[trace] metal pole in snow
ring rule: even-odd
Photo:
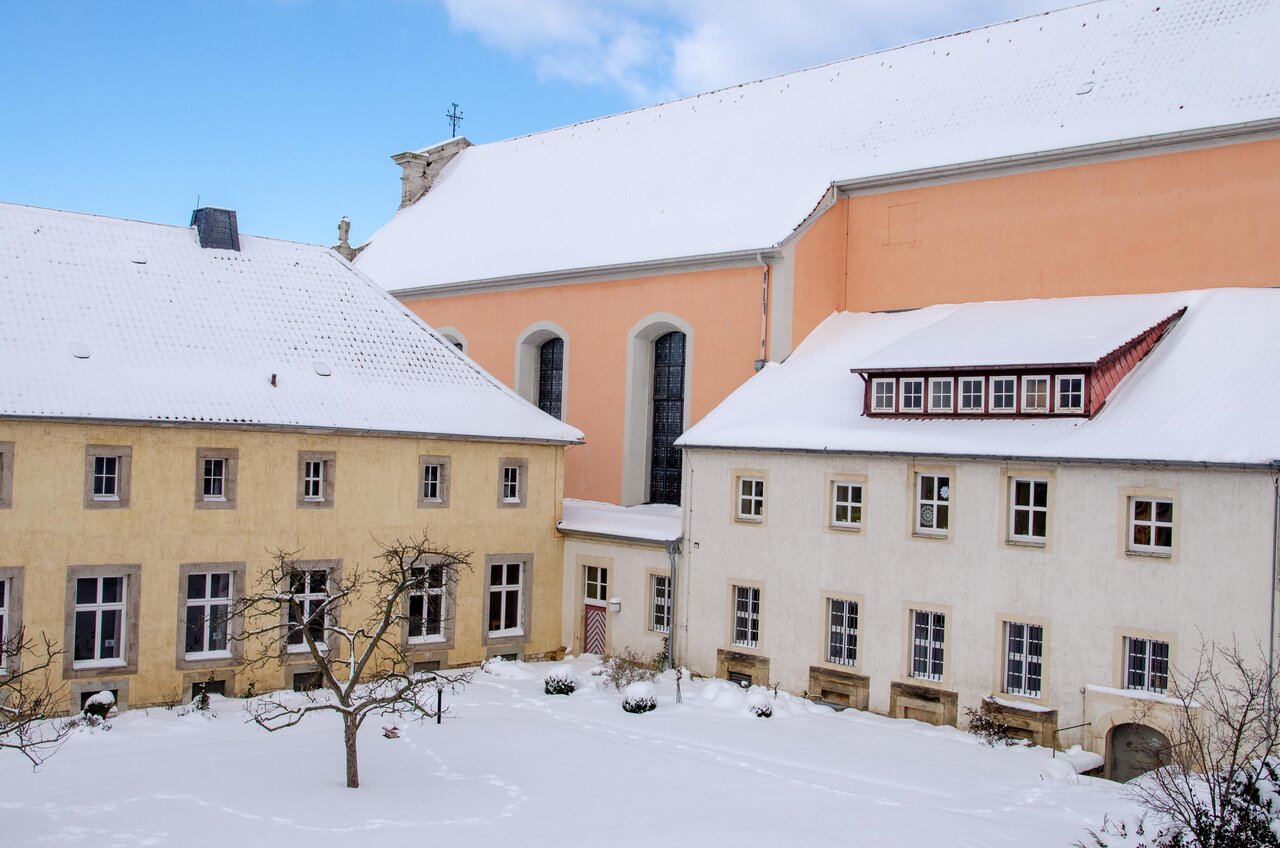
[[[442,699],[443,687],[439,686],[437,688],[437,725],[441,724],[442,716]]]

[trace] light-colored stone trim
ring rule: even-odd
[[[751,678],[752,685],[770,686],[770,659],[766,656],[741,651],[735,647],[734,649],[717,649],[717,659],[716,678],[729,679],[729,673],[734,672],[747,675]]]
[[[114,690],[116,694],[116,710],[121,713],[129,709],[129,678],[105,678],[96,680],[88,680],[71,682],[69,686],[68,715],[75,715],[80,713],[82,696],[96,694],[102,691]]]
[[[469,343],[465,335],[455,327],[450,326],[436,328],[436,332],[449,344],[464,353],[469,355]]]
[[[236,616],[230,622],[228,639],[230,656],[225,658],[186,659],[185,636],[187,624],[187,580],[192,573],[219,572],[229,572],[232,577],[232,592],[228,604],[233,604],[245,594],[246,562],[215,562],[211,563],[180,563],[178,570],[178,595],[175,668],[180,669],[208,669],[238,665],[243,654],[243,635],[244,625],[243,616]]]
[[[286,674],[291,674],[298,670],[298,666],[315,666],[310,651],[306,650],[304,641],[302,649],[290,651],[287,639],[289,616],[289,604],[282,604],[281,615],[282,633],[279,646],[282,662],[287,665]],[[326,560],[300,560],[289,563],[293,571],[303,571],[324,570],[328,572],[327,583],[331,590],[342,578],[343,565],[341,559],[330,559]],[[340,642],[336,634],[331,633],[325,643],[329,652],[336,651]],[[338,619],[342,612],[341,607],[331,610],[334,620]]]
[[[481,632],[482,645],[496,649],[488,652],[487,656],[492,656],[523,651],[523,646],[533,640],[533,617],[534,555],[530,553],[514,553],[510,554],[489,554],[485,556]],[[521,567],[521,633],[508,636],[495,637],[489,634],[491,573],[493,564],[519,563]]]
[[[86,444],[86,453],[84,483],[84,507],[88,509],[119,509],[128,508],[131,495],[131,476],[132,450],[131,446]],[[95,499],[93,495],[94,459],[100,456],[117,457],[117,497],[112,499]]]
[[[419,456],[418,463],[417,486],[417,504],[419,508],[436,509],[448,509],[450,502],[451,467],[451,457],[443,455],[429,455],[425,454]],[[424,468],[429,465],[439,465],[438,498],[433,500],[426,499],[423,495],[423,482]]]
[[[501,457],[498,462],[497,495],[496,504],[499,509],[525,508],[527,504],[528,470],[528,459],[517,457]],[[506,501],[503,496],[503,480],[505,469],[512,467],[518,468],[517,501]]]
[[[235,509],[238,472],[238,448],[198,448],[196,452],[196,470],[194,500],[196,509]],[[203,479],[204,463],[205,459],[224,459],[224,496],[221,500],[205,498],[203,492]]]
[[[726,642],[730,651],[748,654],[764,654],[766,646],[766,596],[764,581],[741,579],[730,577],[728,581],[727,591],[728,605]],[[759,637],[755,648],[735,643],[736,607],[736,586],[759,589],[759,614],[758,623]]]
[[[1169,488],[1138,486],[1122,488],[1119,493],[1119,558],[1131,562],[1144,560],[1176,564],[1180,559],[1181,535],[1181,519],[1183,504],[1180,490]],[[1173,513],[1172,544],[1170,553],[1154,551],[1130,550],[1129,510],[1131,498],[1165,499],[1173,502]]]
[[[949,689],[953,675],[954,659],[954,636],[953,631],[955,620],[952,607],[946,604],[941,604],[924,601],[907,601],[902,604],[901,619],[904,624],[901,645],[900,678],[913,686],[922,686],[928,688]],[[944,614],[943,667],[943,675],[941,680],[912,677],[913,646],[914,642],[914,625],[913,614],[915,610],[940,613]]]
[[[628,331],[623,443],[623,474],[622,505],[627,506],[643,503],[648,500],[654,362],[654,342],[663,335],[675,331],[685,334],[683,429],[688,430],[690,424],[692,376],[694,369],[696,334],[692,325],[682,318],[671,313],[657,312],[642,318]]]
[[[730,518],[735,524],[762,527],[766,525],[769,512],[769,500],[770,492],[768,471],[763,469],[744,469],[736,468],[731,470],[730,475],[732,479],[732,490]],[[741,483],[744,479],[759,480],[763,482],[761,516],[744,516],[740,514]]]
[[[1127,660],[1125,644],[1127,637],[1167,642],[1169,646],[1169,674],[1167,694],[1174,695],[1176,686],[1175,668],[1177,668],[1178,640],[1176,633],[1169,632],[1122,626],[1113,627],[1113,653],[1112,676],[1114,689],[1128,690],[1126,671]]]
[[[455,641],[457,610],[457,591],[458,575],[456,566],[446,570],[442,630],[442,638],[414,641],[410,641],[408,616],[409,612],[409,597],[407,592],[403,598],[402,613],[406,618],[401,622],[400,635],[400,642],[412,662],[420,662],[426,659],[443,659],[447,657],[447,651],[454,649]],[[413,567],[427,567],[448,562],[442,557],[436,557],[426,562],[417,562]]]
[[[138,668],[141,583],[141,564],[88,564],[67,566],[64,608],[64,632],[63,679],[68,680],[89,678],[107,675],[136,674]],[[119,665],[76,668],[73,661],[75,643],[76,581],[82,577],[109,577],[126,576],[126,582],[124,635],[125,643],[123,662]]]
[[[924,682],[913,678],[910,682],[894,681],[890,683],[890,716],[896,718],[910,718],[936,725],[956,726],[958,717],[958,693],[937,687],[920,685]]]
[[[1006,467],[1001,468],[1000,480],[1003,487],[1001,531],[1000,541],[1008,547],[1024,549],[1030,551],[1051,551],[1055,520],[1056,473],[1054,469],[1042,467]],[[1013,483],[1014,479],[1028,479],[1045,481],[1047,485],[1046,535],[1043,541],[1013,539],[1012,513],[1013,509]]]
[[[835,667],[827,666],[810,666],[807,694],[809,698],[839,707],[847,707],[865,711],[869,709],[870,677],[855,672],[844,666]]]
[[[950,542],[954,540],[957,531],[956,512],[957,466],[952,465],[926,464],[912,461],[907,463],[908,513],[907,536],[912,539],[939,542]],[[922,475],[945,475],[949,478],[948,511],[948,526],[946,530],[935,532],[917,530],[918,510],[918,478]]]
[[[13,486],[13,471],[15,448],[14,442],[0,442],[0,509],[12,508]]]
[[[866,473],[830,472],[825,475],[824,484],[826,488],[824,501],[825,509],[825,514],[822,518],[822,527],[824,531],[836,534],[858,534],[862,532],[865,525],[866,519],[869,479]],[[857,527],[852,527],[834,524],[834,488],[837,483],[859,485],[862,489],[861,519]]]
[[[296,506],[300,508],[317,509],[331,509],[334,505],[336,469],[336,451],[299,451],[297,464]],[[304,495],[305,465],[309,461],[318,461],[323,462],[322,500],[307,500]]]
[[[568,332],[560,325],[554,322],[543,320],[529,325],[517,335],[515,355],[515,391],[531,403],[537,405],[539,400],[540,374],[540,348],[545,342],[558,337],[563,343],[563,353],[561,387],[561,420],[567,420],[569,407],[569,368],[570,341]]]
[[[822,590],[820,600],[821,627],[819,629],[819,666],[825,670],[838,672],[861,673],[864,665],[864,635],[867,631],[865,624],[866,601],[864,595],[833,590]],[[831,599],[854,602],[858,605],[857,650],[855,662],[852,666],[829,661],[829,603]]]
[[[13,567],[0,567],[0,581],[7,581],[6,594],[7,611],[4,632],[0,632],[0,641],[12,638],[23,624],[24,567],[19,566]],[[21,669],[22,654],[4,656],[4,668],[0,672],[0,679]]]
[[[1024,701],[1029,704],[1041,706],[1052,702],[1050,656],[1050,644],[1051,632],[1050,619],[1046,617],[1007,612],[996,612],[994,619],[995,625],[994,644],[993,685],[992,692],[999,694],[1002,699],[1013,701]],[[1005,691],[1005,667],[1007,652],[1005,629],[1006,623],[1016,623],[1042,626],[1041,684],[1039,697],[1012,693]]]

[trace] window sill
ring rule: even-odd
[[[848,533],[860,533],[862,529],[862,524],[852,525],[853,524],[847,525],[833,523],[828,525],[828,529],[834,531]]]
[[[738,515],[734,517],[737,523],[757,525],[762,525],[764,522],[763,517],[759,516],[748,516]]]
[[[1043,540],[1026,539],[1014,538],[1006,539],[1006,543],[1011,546],[1030,548],[1043,549],[1047,547],[1047,542]]]
[[[759,651],[759,643],[744,643],[735,641],[730,644],[735,649],[751,651]]]
[[[510,629],[495,631],[488,631],[488,638],[493,639],[498,639],[516,637],[523,637],[525,634],[523,628],[510,628]]]
[[[96,503],[118,503],[120,500],[119,496],[105,496],[93,495],[91,499]]]
[[[412,646],[438,644],[444,644],[447,640],[444,635],[431,635],[433,636],[411,637],[407,640],[408,644]]]
[[[932,531],[918,528],[913,531],[913,538],[933,540],[945,540],[949,538],[949,531]]]
[[[1129,556],[1162,559],[1172,559],[1172,550],[1166,551],[1150,550],[1152,551],[1142,550],[1127,549],[1125,553]]]
[[[104,669],[123,668],[128,664],[123,660],[117,659],[106,660],[78,661],[73,662],[72,668],[77,671],[99,669]]]
[[[229,661],[233,658],[230,651],[220,651],[218,652],[185,653],[183,659],[188,662],[214,661],[218,660]]]

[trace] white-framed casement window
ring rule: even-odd
[[[1027,376],[1022,378],[1023,395],[1022,402],[1022,413],[1045,413],[1049,412],[1050,380],[1049,376]]]
[[[229,615],[233,580],[231,572],[191,572],[187,577],[186,600],[185,639],[184,653],[186,659],[193,660],[231,657],[229,637]]]
[[[736,516],[739,520],[758,522],[763,519],[764,511],[764,479],[759,477],[738,476]]]
[[[505,457],[499,459],[499,471],[498,478],[499,482],[497,504],[498,508],[524,508],[527,502],[528,474],[528,462],[526,458]]]
[[[523,627],[521,617],[523,600],[522,567],[521,562],[495,562],[490,564],[489,587],[489,608],[488,635],[492,638],[523,635]]]
[[[904,378],[900,381],[900,412],[922,412],[924,408],[924,388],[925,382],[923,378]]]
[[[916,495],[915,528],[917,533],[932,535],[946,535],[949,530],[950,475],[926,473],[916,473]]]
[[[324,500],[324,463],[320,460],[305,460],[303,474],[303,500],[310,502],[320,502]]]
[[[449,506],[450,494],[451,458],[443,455],[420,455],[418,463],[417,494],[417,503],[420,508],[445,508]]]
[[[323,609],[329,598],[329,571],[324,569],[292,570],[288,575],[288,591],[297,604],[291,604],[288,613],[287,650],[293,652],[308,651],[305,634],[309,633],[313,642],[321,649],[325,649],[331,615]]]
[[[954,378],[948,377],[944,378],[929,378],[929,412],[954,412]]]
[[[1161,498],[1134,496],[1129,498],[1129,527],[1128,532],[1129,550],[1138,552],[1168,555],[1173,550],[1174,504],[1172,500]]]
[[[1161,693],[1168,692],[1170,652],[1169,642],[1146,638],[1126,637],[1124,641],[1125,659],[1125,688]]]
[[[756,648],[759,644],[760,632],[761,590],[757,587],[736,585],[733,587],[734,599],[734,611],[733,644],[742,647]]]
[[[872,383],[872,411],[881,412],[894,412],[896,408],[896,380],[889,378],[873,378]]]
[[[937,681],[943,680],[944,672],[945,622],[945,615],[940,612],[925,610],[911,610],[912,634],[912,658],[910,676],[914,678]]]
[[[197,448],[196,453],[195,484],[195,508],[209,510],[232,509],[236,507],[236,486],[238,455],[238,448]]]
[[[441,501],[441,465],[434,463],[423,463],[422,468],[422,486],[421,497],[423,501],[436,502]]]
[[[982,413],[985,408],[985,377],[960,377],[959,382],[959,412],[964,413]]]
[[[852,666],[856,665],[857,654],[858,606],[856,601],[829,597],[827,605],[828,618],[827,661],[831,663]]]
[[[989,411],[994,412],[1003,412],[1012,413],[1016,411],[1016,387],[1017,381],[1015,377],[992,377],[989,382],[990,386],[990,400]]]
[[[87,668],[125,665],[127,575],[80,577],[76,579],[75,594],[73,661],[73,668]]]
[[[1076,412],[1082,412],[1084,408],[1083,375],[1059,375],[1055,378],[1056,388],[1055,398],[1056,396],[1055,412],[1063,413]]]
[[[1042,479],[1014,477],[1009,479],[1010,491],[1010,521],[1009,525],[1010,539],[1014,541],[1044,544],[1047,538],[1048,500],[1049,481]]]
[[[519,503],[519,484],[520,470],[518,466],[504,466],[502,470],[502,499],[504,503]]]
[[[226,485],[227,463],[225,458],[217,457],[215,458],[205,458],[202,463],[202,496],[205,501],[226,501]]]
[[[831,484],[831,526],[836,528],[849,529],[860,529],[862,521],[862,510],[863,488],[861,483],[835,480]]]
[[[1005,660],[1004,665],[1004,691],[1011,694],[1039,698],[1041,694],[1043,671],[1043,657],[1044,633],[1042,625],[1013,622],[1005,622],[1004,629]]]
[[[602,566],[586,565],[584,569],[584,597],[586,601],[591,601],[600,604],[606,603],[608,599],[608,567]]]
[[[411,568],[410,575],[418,583],[408,596],[408,641],[413,643],[445,640],[445,621],[448,613],[447,582],[447,570],[445,566],[438,564]]]
[[[93,458],[92,498],[97,501],[114,501],[119,500],[119,483],[120,457],[100,455]]]
[[[334,503],[336,468],[336,451],[299,451],[297,471],[297,507],[302,508],[311,508],[326,509],[333,508]]]
[[[652,574],[650,578],[650,595],[651,603],[650,630],[659,633],[669,633],[671,625],[672,601],[671,580],[669,575]]]

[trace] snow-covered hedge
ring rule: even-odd
[[[557,664],[550,669],[544,679],[544,692],[548,695],[570,695],[577,689],[577,681],[572,669],[568,664]]]
[[[116,704],[115,698],[110,691],[101,691],[87,699],[84,703],[83,712],[88,715],[104,720]]]
[[[655,710],[657,705],[655,686],[650,682],[636,682],[628,685],[625,690],[622,705],[625,712],[637,714]]]
[[[768,693],[761,691],[753,691],[748,695],[747,702],[747,710],[757,717],[766,718],[770,718],[773,713],[772,707]]]

